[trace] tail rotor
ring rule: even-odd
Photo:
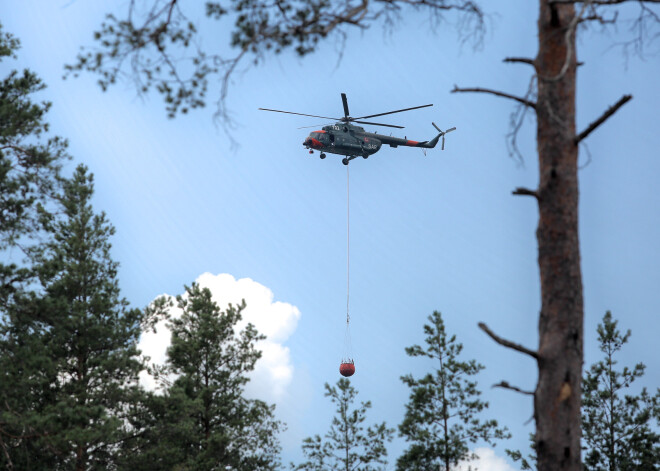
[[[440,134],[442,138],[441,150],[444,150],[445,140],[445,135],[450,132],[456,130],[456,127],[453,127],[445,131],[442,131],[433,121],[432,124]]]

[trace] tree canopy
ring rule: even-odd
[[[168,115],[172,117],[206,105],[209,101],[217,103],[217,115],[224,121],[229,120],[225,102],[233,74],[289,50],[301,57],[313,53],[322,42],[339,41],[341,51],[349,33],[376,26],[391,27],[402,18],[407,8],[422,11],[429,15],[431,29],[455,27],[460,42],[478,47],[483,43],[489,20],[505,12],[486,10],[489,6],[477,0],[406,0],[333,2],[328,0],[283,0],[275,2],[252,0],[207,1],[184,5],[176,0],[151,0],[143,3],[130,2],[122,12],[109,14],[94,35],[96,46],[89,46],[67,69],[74,75],[84,70],[98,74],[101,87],[105,89],[123,78],[131,80],[138,92],[143,93],[153,89],[163,96]],[[625,52],[643,56],[657,35],[660,19],[657,11],[647,5],[657,1],[609,0],[596,1],[554,0],[547,3],[554,7],[581,4],[577,25],[599,24],[603,29],[614,29],[620,13],[629,12],[624,3],[636,3],[639,11],[630,22],[628,39],[618,42]],[[201,31],[222,31],[226,42],[214,42],[214,48],[202,47]]]
[[[221,85],[210,99],[218,103],[217,114],[225,123],[229,117],[224,103],[233,73],[265,60],[269,55],[291,50],[300,57],[314,52],[321,42],[330,38],[343,42],[350,30],[364,29],[375,23],[394,24],[405,7],[428,10],[435,25],[441,24],[449,13],[456,12],[459,18],[456,27],[462,40],[480,43],[486,28],[485,15],[478,2],[469,0],[400,0],[381,2],[356,1],[336,2],[325,0],[287,0],[272,2],[257,0],[206,1],[184,6],[176,0],[152,0],[149,5],[131,2],[123,15],[108,14],[95,35],[96,46],[81,53],[75,63],[67,66],[70,74],[85,70],[98,74],[100,87],[105,88],[128,76],[141,94],[153,89],[162,94],[168,115],[173,116],[207,105],[209,88],[214,89],[217,81]],[[200,31],[206,27],[211,31],[229,31],[229,42],[210,50],[199,46]],[[195,23],[191,18],[199,15],[206,19],[204,24]]]
[[[170,469],[211,470],[220,467],[240,471],[265,471],[278,469],[280,448],[278,435],[284,425],[274,417],[274,406],[257,399],[247,399],[244,395],[244,387],[249,381],[247,374],[252,371],[261,354],[255,347],[255,342],[263,338],[250,323],[238,333],[236,329],[245,305],[229,306],[224,311],[213,301],[211,291],[194,283],[175,302],[181,316],[170,316],[168,326],[171,332],[171,345],[167,351],[167,360],[161,375],[164,388],[163,396],[150,394],[142,406],[144,418],[140,424],[142,437],[125,450],[127,462],[131,469]]]

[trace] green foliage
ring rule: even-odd
[[[533,470],[537,469],[537,458],[535,448],[535,439],[534,434],[530,434],[529,438],[530,442],[531,453],[526,457],[518,450],[505,449],[505,453],[515,462],[519,462],[520,468],[522,470]]]
[[[315,0],[282,0],[274,3],[263,0],[248,0],[206,1],[204,12],[186,11],[177,0],[166,0],[142,11],[131,1],[125,16],[108,15],[95,35],[97,48],[79,55],[76,63],[67,67],[70,73],[76,74],[83,69],[100,75],[99,83],[104,90],[116,81],[122,73],[128,72],[141,93],[154,88],[162,94],[170,117],[206,105],[209,84],[215,81],[214,76],[220,77],[221,86],[218,112],[221,118],[229,119],[222,105],[226,96],[232,73],[244,62],[256,64],[269,55],[291,50],[301,57],[315,51],[323,40],[333,36],[343,43],[351,29],[366,28],[382,19],[385,25],[392,25],[399,15],[402,5],[427,9],[435,24],[440,24],[449,10],[457,10],[460,20],[458,30],[464,39],[473,39],[479,44],[485,29],[484,14],[476,2],[467,0],[426,0],[375,2]],[[228,21],[234,24],[226,28],[230,33],[229,43],[211,51],[201,49],[197,37],[200,27],[188,19],[204,15],[210,21],[219,23],[223,29]],[[124,70],[125,64],[130,64],[131,70]]]
[[[243,398],[243,387],[260,354],[253,346],[261,338],[250,324],[239,336],[234,333],[243,305],[223,313],[210,301],[210,293],[194,285],[178,302],[184,316],[170,321],[174,337],[167,371],[177,377],[164,396],[144,392],[137,384],[137,374],[144,368],[136,345],[142,329],[153,328],[168,304],[160,299],[143,312],[129,308],[118,292],[117,265],[111,258],[109,241],[115,230],[103,215],[92,211],[93,177],[80,165],[71,179],[60,178],[60,163],[65,157],[66,142],[58,138],[44,138],[49,128],[44,119],[50,104],[34,102],[30,97],[45,87],[36,76],[27,70],[21,73],[13,71],[0,83],[0,248],[11,261],[10,248],[19,247],[26,258],[19,263],[0,263],[0,469],[88,470],[129,469],[133,470],[176,469],[200,470],[217,469],[218,462],[237,470],[275,470],[279,448],[276,436],[282,425],[273,418],[273,406]],[[0,30],[0,59],[14,56],[19,41]]]
[[[1,417],[8,451],[5,457],[15,467],[27,469],[107,469],[113,466],[115,445],[131,435],[126,426],[129,407],[138,391],[137,375],[142,368],[136,347],[140,331],[141,311],[128,309],[126,301],[119,298],[116,263],[111,260],[109,239],[114,231],[103,215],[94,214],[90,203],[93,192],[93,178],[83,166],[79,166],[71,179],[61,181],[62,192],[57,198],[58,214],[43,219],[48,238],[30,251],[40,286],[39,292],[18,295],[8,311],[2,347],[3,374],[13,389],[3,390],[5,401]]]
[[[64,182],[60,216],[48,223],[54,237],[37,254],[39,276],[46,296],[38,302],[40,314],[47,325],[44,341],[52,362],[56,377],[53,401],[44,411],[56,422],[51,436],[52,446],[64,466],[88,469],[107,469],[112,462],[113,446],[130,434],[125,428],[126,409],[137,389],[137,375],[143,367],[138,358],[137,342],[140,334],[141,311],[128,308],[126,300],[120,298],[117,276],[117,263],[111,259],[109,238],[115,233],[103,214],[94,214],[91,205],[93,179],[84,166],[79,166],[71,179]]]
[[[496,440],[510,437],[505,428],[499,428],[496,420],[480,420],[479,415],[489,404],[479,398],[481,393],[477,388],[477,382],[469,379],[484,368],[474,360],[464,361],[459,360],[462,349],[455,336],[448,337],[441,314],[436,311],[428,317],[429,323],[424,325],[426,348],[416,345],[406,348],[408,356],[429,358],[438,363],[434,371],[417,380],[411,375],[402,376],[402,381],[412,389],[404,418],[399,427],[400,435],[412,444],[397,461],[397,470],[406,470],[449,469],[463,459],[475,457],[469,451],[469,444],[481,440],[493,446]]]
[[[325,383],[326,394],[336,407],[336,414],[333,418],[330,429],[323,439],[318,435],[304,439],[302,448],[307,461],[292,468],[296,470],[315,471],[374,471],[384,469],[387,463],[387,457],[386,443],[392,440],[394,430],[387,428],[385,422],[370,426],[365,429],[366,412],[372,406],[369,401],[361,403],[359,407],[351,408],[357,397],[357,391],[351,385],[349,379],[341,378],[335,387]]]
[[[194,284],[186,289],[186,295],[177,297],[177,306],[181,311],[181,317],[171,317],[168,324],[172,334],[172,343],[167,352],[167,373],[177,378],[167,386],[163,396],[149,395],[144,406],[143,436],[125,451],[127,468],[150,470],[195,470],[230,469],[240,471],[274,470],[278,467],[279,444],[277,436],[283,425],[274,418],[274,407],[259,400],[250,400],[243,397],[243,389],[248,380],[246,374],[254,369],[254,365],[261,355],[253,344],[263,338],[250,323],[238,335],[235,331],[245,305],[231,306],[222,312],[213,300],[210,290]]]
[[[630,337],[630,330],[623,334],[617,328],[617,323],[608,310],[597,329],[599,346],[604,355],[603,359],[593,364],[584,374],[582,422],[583,432],[584,462],[585,470],[660,470],[660,436],[657,432],[660,421],[660,388],[653,395],[644,387],[638,395],[625,394],[635,381],[643,376],[645,367],[643,363],[638,363],[632,368],[616,369],[617,362],[615,357]]]
[[[15,51],[19,49],[20,45],[19,40],[9,33],[2,32],[2,24],[0,24],[0,57],[16,57]]]
[[[56,380],[55,367],[44,340],[48,325],[40,321],[34,295],[18,291],[12,296],[12,301],[3,307],[2,320],[0,324],[0,469],[32,469],[56,469],[57,460],[55,456],[47,450],[51,443],[47,435],[56,428],[47,413],[48,408],[52,405],[56,391],[52,386]]]
[[[20,71],[12,70],[9,74],[0,80],[0,250],[13,245],[26,235],[38,229],[38,218],[37,209],[52,197],[56,184],[61,161],[66,158],[66,142],[58,137],[45,138],[49,125],[43,120],[51,105],[47,102],[35,103],[31,97],[46,87],[37,76],[29,70]],[[3,32],[0,23],[0,62],[13,57],[20,43],[10,34]]]
[[[38,296],[32,291],[39,288],[35,270],[30,259],[20,260],[21,255],[28,255],[32,246],[49,235],[40,233],[40,219],[47,214],[44,208],[49,207],[59,186],[58,178],[61,161],[67,157],[65,153],[66,142],[56,137],[47,138],[48,126],[44,119],[50,107],[49,103],[37,103],[31,98],[45,87],[37,76],[28,70],[20,72],[13,70],[0,79],[0,250],[4,258],[0,264],[0,468],[29,469],[55,469],[55,459],[43,453],[50,445],[45,434],[48,428],[44,423],[49,419],[42,413],[52,400],[55,376],[51,358],[42,340],[48,326],[41,318],[37,304]],[[15,58],[20,44],[12,35],[3,31],[0,23],[0,62]]]

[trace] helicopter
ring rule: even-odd
[[[439,133],[432,139],[427,141],[417,141],[393,137],[375,133],[366,132],[363,128],[351,123],[367,124],[401,129],[405,127],[395,125],[363,121],[365,119],[434,106],[430,104],[381,113],[358,117],[350,117],[346,93],[341,93],[344,112],[344,117],[336,118],[271,109],[259,108],[259,110],[306,116],[337,121],[336,123],[324,126],[319,130],[311,132],[302,144],[312,155],[315,149],[320,152],[320,158],[325,159],[327,153],[343,155],[342,163],[347,166],[350,161],[360,156],[365,159],[377,152],[385,145],[395,148],[399,146],[418,147],[423,149],[434,148],[441,137],[442,139],[441,149],[444,150],[445,138],[446,134],[457,129],[455,127],[442,131],[433,121],[432,124]]]

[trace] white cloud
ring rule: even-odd
[[[472,451],[479,457],[477,459],[469,461],[464,461],[458,464],[454,471],[467,471],[471,470],[484,471],[515,471],[515,469],[509,465],[505,458],[496,455],[493,449],[487,448],[478,448]]]
[[[274,296],[271,290],[265,286],[248,278],[236,279],[231,275],[204,273],[197,278],[196,282],[202,287],[206,287],[211,291],[213,299],[223,311],[228,304],[239,305],[244,298],[247,307],[242,312],[243,318],[238,327],[242,329],[249,322],[253,324],[259,332],[267,336],[266,340],[258,342],[257,348],[262,351],[262,357],[257,363],[255,369],[250,375],[251,380],[246,389],[247,395],[276,403],[285,393],[293,375],[293,366],[291,362],[289,349],[283,344],[295,330],[300,314],[298,308],[288,303],[274,301]],[[164,323],[159,323],[156,327],[157,333],[147,332],[142,335],[139,346],[143,353],[151,358],[151,363],[164,364],[166,357],[166,350],[170,343],[170,333]],[[156,382],[144,371],[139,379],[145,387],[152,390],[156,388]],[[174,318],[182,313],[175,307],[169,311]]]

